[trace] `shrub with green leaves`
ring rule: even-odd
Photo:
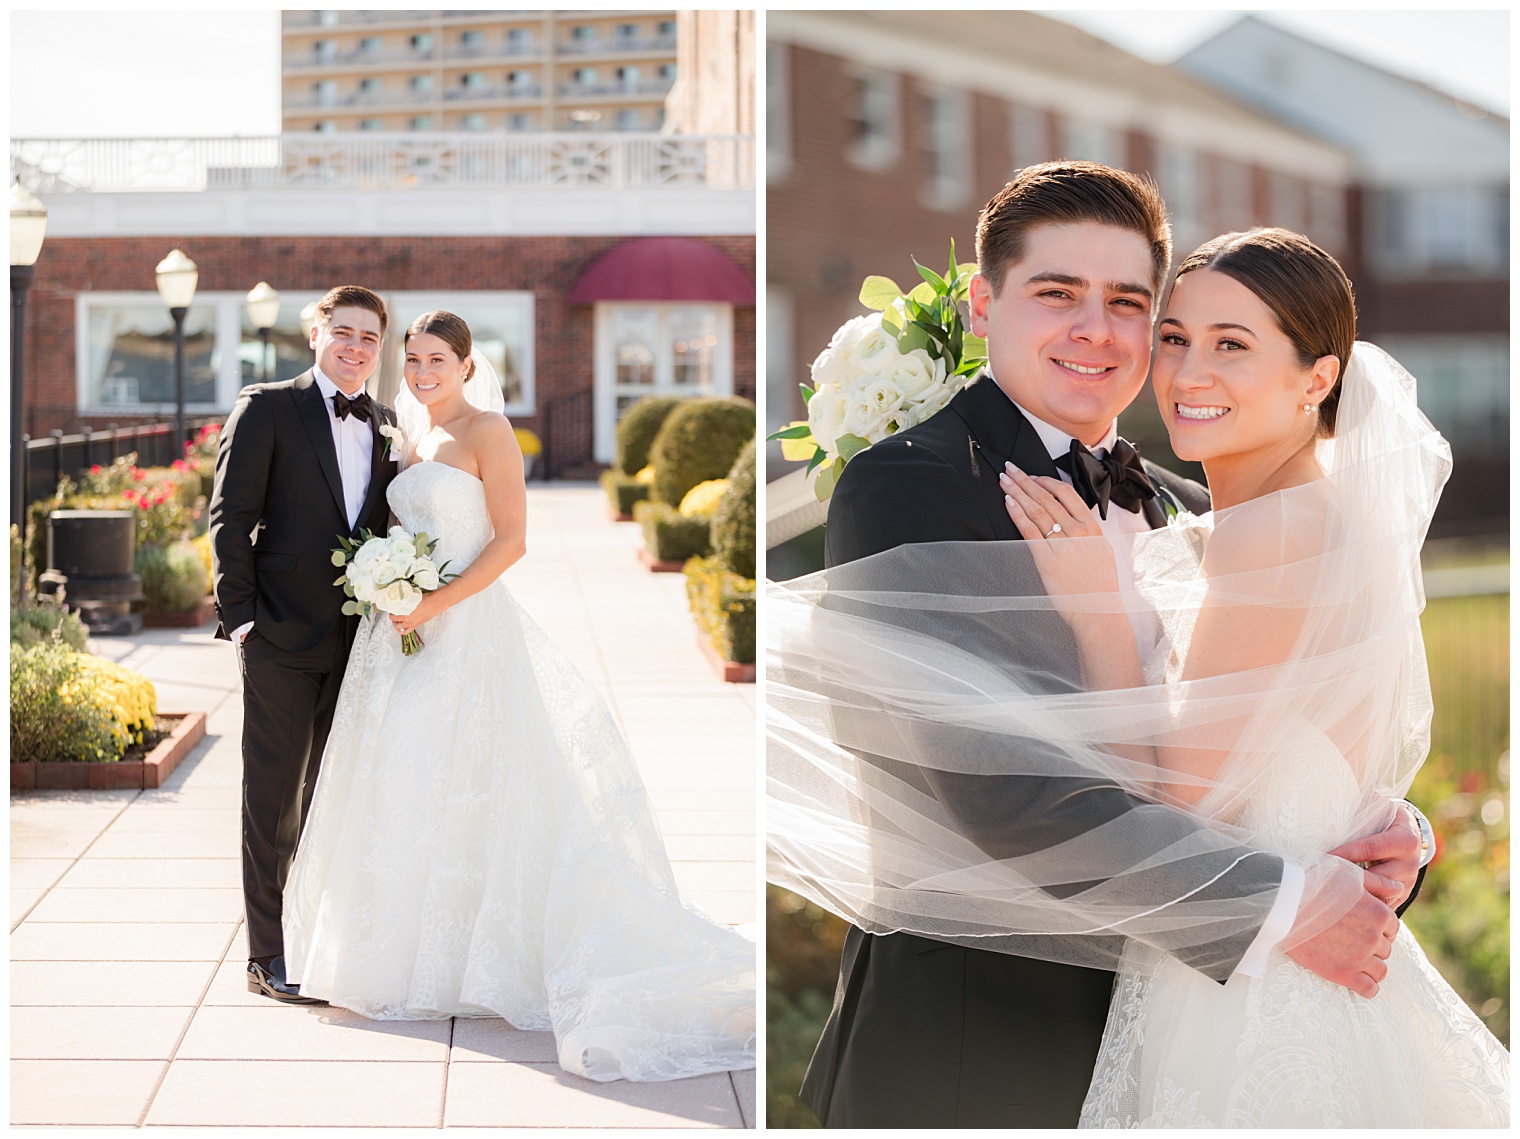
[[[48,642],[25,648],[13,645],[11,656],[11,757],[13,762],[67,760],[96,762],[116,759],[120,753],[113,729],[116,720],[112,711],[92,698],[80,698],[87,683],[85,656],[60,643]]]
[[[196,609],[206,596],[206,571],[200,553],[190,541],[179,541],[166,546],[148,546],[139,550],[134,563],[134,570],[141,577],[146,606],[151,612],[187,612]]]
[[[717,558],[693,557],[684,566],[689,606],[699,629],[723,660],[746,664],[754,664],[756,631],[755,620],[756,584],[754,579],[742,577],[725,568]]]
[[[623,473],[620,469],[613,467],[602,473],[599,481],[608,495],[609,509],[617,515],[631,515],[636,504],[647,500],[649,496],[649,484],[638,480],[631,475]]]
[[[614,469],[632,477],[648,463],[650,448],[666,418],[684,401],[677,397],[662,396],[645,398],[632,406],[619,422],[616,432]]]
[[[669,414],[651,446],[649,460],[654,469],[650,500],[677,506],[688,491],[702,481],[726,477],[745,445],[755,435],[755,408],[749,401],[736,397],[688,400]]]
[[[52,597],[45,596],[34,600],[30,598],[24,606],[11,608],[10,644],[19,648],[26,648],[41,644],[60,643],[76,651],[83,651],[86,647],[88,631],[78,616]]]
[[[705,517],[691,518],[681,515],[675,507],[662,503],[645,501],[636,504],[634,508],[635,519],[642,528],[647,553],[656,560],[667,562],[683,562],[689,558],[703,556],[710,552],[710,520]]]
[[[756,572],[756,445],[753,437],[739,455],[728,475],[728,486],[712,519],[711,544],[715,555],[725,568],[743,578],[754,579]]]

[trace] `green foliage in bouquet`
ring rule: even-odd
[[[633,514],[642,530],[647,553],[657,561],[675,562],[706,555],[710,552],[711,519],[704,517],[690,517],[682,515],[677,508],[661,502],[645,501],[635,504]]]
[[[728,485],[713,517],[711,529],[711,545],[717,559],[726,569],[742,578],[754,579],[756,555],[756,440],[751,439],[734,464],[728,475]]]
[[[738,397],[687,399],[668,415],[650,447],[649,462],[654,470],[650,499],[677,508],[686,493],[700,482],[726,477],[745,444],[755,436],[755,408],[749,401]]]
[[[195,610],[207,595],[207,572],[199,550],[190,541],[179,541],[166,546],[149,546],[140,548],[134,560],[134,570],[142,580],[146,608],[151,611],[180,613]]]
[[[753,578],[743,577],[726,568],[717,557],[693,557],[684,565],[689,606],[699,629],[723,660],[752,665],[755,660],[755,620],[756,584]]]
[[[630,407],[618,424],[616,431],[614,469],[627,476],[634,476],[648,463],[651,445],[668,416],[684,401],[678,397],[646,397]]]
[[[874,275],[865,278],[858,297],[863,306],[880,314],[881,329],[895,339],[899,353],[906,355],[919,349],[942,364],[951,387],[957,389],[986,365],[986,340],[971,333],[965,326],[961,306],[969,302],[969,281],[978,268],[974,262],[957,263],[952,239],[946,275],[941,275],[914,260],[921,282],[906,291],[889,277]],[[818,471],[814,490],[820,500],[828,499],[847,462],[873,441],[849,431],[822,442],[815,438],[810,419],[787,424],[767,439],[781,441],[784,459],[807,462],[807,473]],[[800,384],[805,406],[809,406],[822,384]]]

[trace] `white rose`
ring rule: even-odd
[[[386,586],[403,576],[396,565],[388,555],[377,563],[367,576],[376,585],[382,587]]]
[[[408,576],[416,556],[415,544],[410,536],[403,532],[389,537],[386,542],[388,549],[388,558],[397,568],[397,576]]]
[[[880,320],[879,313],[854,317],[838,328],[831,339],[829,347],[841,356],[851,356],[856,352],[858,343],[870,330],[873,326],[879,327]]]
[[[819,389],[810,399],[808,405],[808,424],[816,443],[831,454],[836,452],[836,440],[842,429],[845,415],[845,398],[838,388],[830,386]]]
[[[903,394],[891,380],[886,378],[878,378],[866,387],[864,397],[877,413],[886,418],[900,406],[903,401]]]
[[[394,581],[379,591],[374,603],[381,611],[392,614],[403,615],[411,613],[421,601],[423,596],[422,592],[405,581]]]
[[[413,583],[420,589],[427,591],[437,590],[440,584],[440,577],[437,569],[430,562],[419,559],[410,576]]]
[[[955,393],[954,389],[948,384],[939,384],[929,390],[923,398],[919,400],[915,408],[915,422],[921,422],[940,411],[948,404]]]
[[[895,339],[881,328],[878,318],[874,326],[861,336],[856,345],[854,359],[857,369],[874,376],[885,374],[893,369],[901,354]]]
[[[886,417],[879,412],[867,397],[863,395],[849,399],[846,405],[843,428],[845,433],[853,434],[866,439],[873,443],[885,437]]]
[[[824,349],[813,361],[810,371],[815,387],[841,387],[849,380],[849,367],[845,355],[830,347]]]
[[[353,581],[354,596],[357,601],[373,605],[379,593],[379,587],[372,582],[364,580]]]
[[[383,540],[372,539],[360,547],[353,557],[350,564],[359,573],[369,577],[376,565],[387,558],[387,548]]]
[[[899,357],[891,369],[884,373],[901,392],[905,401],[923,397],[935,383],[944,379],[945,366],[943,361],[930,355],[922,349],[917,349]]]

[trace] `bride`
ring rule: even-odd
[[[1103,537],[1092,512],[1064,481],[1005,471],[1006,508],[1025,541],[902,547],[772,591],[768,621],[784,667],[786,713],[773,730],[773,766],[787,773],[787,807],[767,823],[788,850],[824,852],[785,867],[791,885],[869,930],[906,930],[945,941],[1118,970],[1104,1039],[1081,1116],[1082,1127],[1508,1127],[1508,1055],[1400,926],[1356,992],[1314,975],[1277,947],[1262,977],[1235,973],[1223,985],[1179,961],[1178,946],[1203,946],[1247,922],[1249,907],[1200,887],[1168,894],[1166,870],[1210,852],[1210,839],[1180,832],[1165,850],[1122,844],[1116,832],[994,860],[964,838],[929,789],[947,773],[1045,781],[1058,796],[1077,770],[1208,820],[1211,834],[1306,866],[1316,913],[1298,916],[1297,942],[1346,913],[1363,887],[1355,868],[1324,853],[1381,828],[1427,753],[1432,706],[1420,632],[1419,550],[1450,465],[1450,450],[1416,407],[1413,379],[1375,346],[1355,341],[1351,285],[1334,259],[1295,233],[1258,230],[1215,238],[1183,261],[1161,329],[1154,388],[1177,455],[1204,464],[1214,509],[1129,538]]]
[[[595,1080],[665,1080],[755,1065],[754,945],[682,904],[648,801],[627,747],[602,700],[513,600],[501,575],[524,554],[527,508],[521,456],[496,380],[459,316],[438,310],[417,318],[405,332],[405,387],[397,403],[406,443],[405,468],[388,489],[389,504],[404,529],[438,539],[434,560],[459,576],[425,597],[411,614],[362,622],[349,661],[317,786],[283,899],[288,977],[303,993],[378,1019],[501,1017],[521,1029],[553,1031],[562,1068]],[[399,635],[417,629],[425,642],[419,655],[403,657]]]

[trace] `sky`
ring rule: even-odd
[[[279,11],[11,11],[8,46],[10,63],[9,124],[14,137],[178,137],[276,134],[280,129]],[[1508,11],[1483,11],[1268,12],[1264,17],[1307,36],[1508,115]],[[1230,22],[1234,14],[1209,11],[1165,12],[1046,11],[1047,15],[1065,19],[1155,62],[1168,63]]]

